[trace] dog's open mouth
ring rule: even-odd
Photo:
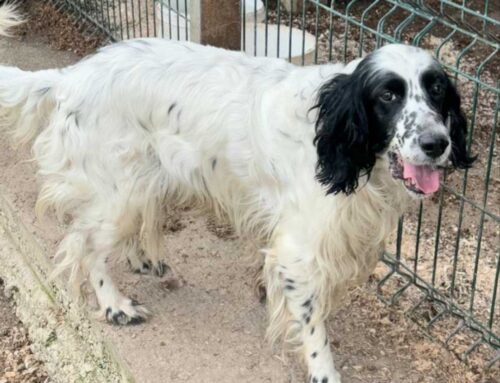
[[[428,165],[417,165],[411,164],[405,161],[395,152],[389,152],[391,174],[395,179],[401,179],[408,190],[420,195],[430,195],[439,190],[442,171],[435,167]]]

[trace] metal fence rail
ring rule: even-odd
[[[403,42],[432,50],[457,83],[461,92],[469,124],[468,149],[479,156],[474,168],[464,172],[445,175],[445,184],[438,196],[421,204],[399,222],[397,233],[384,258],[387,271],[378,282],[377,294],[386,303],[400,306],[429,336],[445,345],[462,359],[476,366],[498,368],[500,357],[500,305],[499,301],[500,253],[500,178],[498,120],[500,105],[500,84],[498,79],[500,36],[500,7],[497,2],[485,0],[316,0],[282,1],[287,7],[281,6],[277,0],[242,0],[242,47],[248,54],[281,57],[300,64],[346,61],[359,57],[386,43]],[[190,39],[189,0],[52,0],[56,5],[72,12],[77,19],[90,27],[87,32],[100,33],[112,41],[137,37],[155,36],[183,40]]]

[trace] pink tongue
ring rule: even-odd
[[[404,169],[403,174],[404,179],[411,179],[414,185],[425,194],[430,194],[435,192],[439,189],[440,183],[440,172],[432,167],[423,165],[419,166],[417,165],[413,165],[403,162]]]

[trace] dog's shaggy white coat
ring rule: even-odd
[[[281,60],[248,57],[241,53],[187,43],[170,42],[158,39],[144,39],[111,45],[73,66],[60,70],[25,72],[15,68],[0,67],[0,104],[3,117],[2,126],[11,129],[17,142],[26,143],[35,138],[33,149],[43,183],[37,204],[38,215],[52,205],[60,219],[72,217],[69,233],[58,247],[59,271],[69,269],[77,287],[87,278],[96,292],[103,316],[120,324],[134,322],[146,315],[146,309],[119,292],[106,272],[106,259],[125,255],[134,268],[142,271],[150,265],[158,274],[162,273],[161,253],[164,239],[162,232],[165,208],[192,201],[212,208],[229,219],[238,231],[248,233],[266,242],[264,275],[270,319],[269,336],[273,341],[283,335],[298,342],[308,366],[311,382],[340,382],[328,344],[324,322],[349,284],[361,281],[371,272],[384,249],[384,243],[408,203],[409,195],[402,182],[391,175],[387,156],[379,156],[369,178],[363,175],[354,194],[328,194],[316,178],[318,155],[314,144],[317,90],[338,73],[350,74],[358,64],[297,67]],[[383,47],[387,55],[409,59],[404,70],[411,74],[434,61],[424,51],[402,46]]]

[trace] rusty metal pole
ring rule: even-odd
[[[240,0],[191,0],[190,7],[191,31],[191,40],[206,45],[210,45],[233,50],[240,50],[241,46],[241,27]]]

